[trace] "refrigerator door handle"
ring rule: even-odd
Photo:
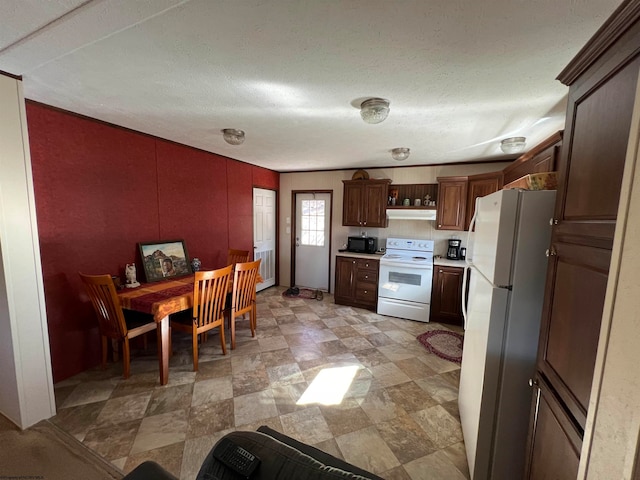
[[[470,222],[467,233],[466,245],[467,247],[467,252],[472,254],[472,251],[470,244],[470,238],[475,226],[476,220],[478,213],[478,201],[480,197],[475,198],[475,207],[474,214],[471,219]],[[473,254],[470,258],[473,259]]]
[[[464,319],[463,327],[466,332],[468,318],[466,305],[466,301],[468,289],[467,280],[468,276],[469,266],[465,266],[463,272],[463,286],[461,300],[462,305],[463,321]]]

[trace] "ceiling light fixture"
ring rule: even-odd
[[[406,159],[407,159],[410,154],[410,149],[408,148],[403,147],[399,147],[391,150],[391,155],[394,160],[398,161],[402,161]]]
[[[361,117],[366,123],[373,124],[381,123],[383,121],[387,118],[389,111],[389,101],[381,98],[369,98],[361,103],[360,110]]]
[[[232,145],[239,145],[243,143],[245,139],[245,132],[241,130],[235,129],[223,129],[222,131],[224,140],[228,143]]]
[[[502,140],[500,147],[503,152],[509,154],[518,153],[523,151],[525,147],[526,143],[525,144],[526,138],[524,137],[513,137]]]

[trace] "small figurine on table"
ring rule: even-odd
[[[134,263],[130,264],[126,264],[125,270],[126,282],[126,288],[134,288],[140,286],[140,283],[136,279],[136,267]]]

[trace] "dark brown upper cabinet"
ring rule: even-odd
[[[495,192],[501,189],[503,185],[503,175],[501,171],[475,175],[468,177],[468,190],[466,208],[465,230],[469,230],[470,223],[475,213],[475,203],[477,198],[485,196]]]
[[[503,181],[504,185],[512,182],[528,174],[556,171],[562,143],[563,131],[559,131],[554,134],[518,158],[503,170]]]
[[[380,180],[343,180],[344,185],[343,208],[343,226],[371,227],[387,227],[386,211],[388,195],[388,187],[391,180],[384,179]]]
[[[438,178],[438,193],[436,225],[438,230],[456,230],[461,231],[465,229],[467,197],[468,178],[466,177],[444,177]]]

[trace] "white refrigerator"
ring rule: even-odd
[[[541,319],[547,263],[546,252],[550,245],[551,227],[556,191],[502,190],[476,200],[475,232],[470,234],[466,275],[469,275],[468,301],[464,309],[465,329],[459,392],[459,412],[469,467],[472,480],[499,479],[522,479],[532,394],[528,381],[534,375]]]

